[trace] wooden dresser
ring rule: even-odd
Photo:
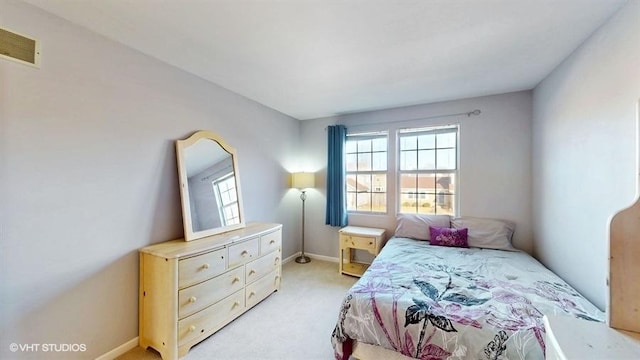
[[[140,249],[139,332],[139,343],[142,348],[152,347],[159,352],[164,360],[173,360],[185,356],[191,347],[215,332],[280,288],[282,224],[251,223],[241,229],[188,242],[177,240],[157,244]]]

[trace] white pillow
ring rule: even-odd
[[[451,220],[451,226],[456,229],[468,228],[468,243],[470,247],[474,247],[515,251],[519,251],[512,246],[511,242],[515,227],[515,223],[505,220],[485,218],[467,217],[459,217]]]
[[[394,236],[410,238],[421,240],[430,240],[429,226],[438,227],[443,227],[450,228],[450,215],[435,215],[413,214],[399,214],[397,217],[397,225]]]

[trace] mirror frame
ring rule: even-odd
[[[184,140],[176,140],[176,151],[182,208],[184,232],[184,240],[189,241],[246,227],[239,178],[239,169],[237,163],[237,157],[235,149],[227,144],[220,136],[210,131],[202,130],[196,132]],[[240,222],[236,224],[223,226],[199,231],[193,231],[188,180],[184,153],[187,148],[193,145],[202,139],[215,141],[223,150],[230,154],[234,171],[235,182],[237,195]]]

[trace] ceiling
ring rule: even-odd
[[[29,3],[295,118],[302,120],[334,115],[532,89],[627,1],[624,0],[239,0],[24,0]]]

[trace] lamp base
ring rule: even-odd
[[[298,263],[303,264],[311,262],[311,259],[307,256],[303,255],[296,257],[295,262]]]

